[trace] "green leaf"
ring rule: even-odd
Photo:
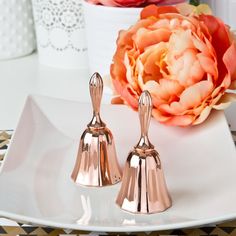
[[[190,0],[190,4],[195,5],[193,6],[198,6],[200,4],[200,0]]]

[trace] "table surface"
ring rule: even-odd
[[[33,54],[29,56],[17,59],[5,61],[0,61],[0,105],[1,109],[0,118],[0,130],[14,130],[17,124],[18,119],[25,102],[26,98],[29,94],[38,94],[53,97],[85,102],[89,102],[88,83],[90,75],[88,70],[65,70],[56,68],[52,68],[40,65],[38,62],[37,54]],[[0,218],[0,225],[4,226],[0,228],[0,235],[3,235],[7,233],[22,234],[41,234],[54,235],[70,233],[74,235],[79,233],[78,231],[74,232],[64,230],[23,226],[13,221],[2,218]],[[236,235],[236,222],[228,222],[221,225],[204,227],[199,229],[191,229],[162,232],[161,235]],[[231,127],[236,131],[236,122],[233,114],[236,109],[236,105],[233,105],[226,113],[228,119],[231,123]],[[109,90],[105,90],[105,93],[103,97],[103,103],[106,103],[110,101],[111,94]],[[12,131],[7,131],[4,136],[0,131],[0,145],[7,133],[10,138]],[[3,152],[7,146],[6,144],[4,149],[0,147],[0,165],[3,157]],[[150,235],[158,235],[154,233]]]

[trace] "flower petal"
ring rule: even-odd
[[[166,116],[162,114],[164,113],[162,113],[157,109],[154,107],[152,111],[152,114],[154,118],[160,122],[166,123],[164,122],[167,122],[170,118],[171,120],[171,116]]]
[[[234,93],[227,93],[223,95],[216,105],[213,106],[214,109],[221,110],[226,109],[232,102],[236,102],[236,94]]]
[[[169,13],[179,13],[178,9],[176,7],[172,6],[163,6],[157,7],[156,5],[152,4],[146,7],[142,10],[140,15],[141,19],[145,19],[150,17],[154,17],[158,18],[160,14]]]
[[[213,108],[208,106],[204,108],[200,114],[200,115],[193,123],[193,125],[197,125],[200,124],[205,121],[208,117],[212,109]]]
[[[192,124],[194,120],[194,116],[188,115],[183,115],[179,116],[174,116],[170,118],[172,119],[169,119],[169,120],[164,123],[171,126],[180,126],[184,127],[188,126]]]
[[[134,42],[139,50],[142,52],[147,47],[157,44],[161,42],[166,42],[168,41],[171,34],[171,33],[168,29],[162,28],[163,29],[149,30],[144,28],[140,28],[137,32],[135,36],[133,38]]]
[[[111,99],[111,104],[125,104],[125,103],[121,96],[116,96]]]
[[[185,90],[183,92],[180,96],[180,100],[179,101],[175,101],[169,104],[164,104],[159,106],[159,109],[163,112],[168,113],[174,115],[178,115],[186,113],[189,109],[193,109],[199,107],[209,94],[211,94],[213,88],[213,84],[211,82],[207,81],[202,81],[198,83],[193,85]]]
[[[177,82],[179,81],[166,79],[161,79],[158,83],[152,80],[147,82],[144,86],[144,89],[149,91],[152,94],[154,102],[153,100],[153,102],[154,106],[158,107],[163,104],[163,107],[166,103],[170,103],[174,101],[178,100],[178,96],[183,92],[184,88]]]
[[[231,46],[230,46],[226,52],[223,57],[223,60],[231,76],[232,80],[236,80],[236,58],[235,60],[236,56],[236,47],[234,41]]]
[[[190,4],[186,3],[180,3],[182,4],[178,4],[176,7],[180,13],[181,14],[186,16],[191,15],[194,11],[196,7]]]
[[[180,102],[182,106],[186,109],[187,109],[199,106],[204,99],[211,94],[212,90],[213,90],[214,86],[210,81],[202,81],[188,88],[181,94],[180,98]]]
[[[210,74],[214,77],[217,78],[218,75],[217,66],[216,62],[211,58],[207,56],[202,53],[199,53],[197,56],[199,62],[201,66],[206,73]]]
[[[136,109],[138,108],[138,100],[139,96],[136,91],[133,90],[129,84],[122,84],[121,81],[115,80],[113,80],[113,84],[117,92],[127,103],[129,105],[133,108]]]

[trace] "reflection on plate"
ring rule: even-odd
[[[80,136],[91,117],[91,108],[89,104],[80,103],[37,96],[30,96],[27,101],[10,146],[0,174],[0,215],[17,220],[55,227],[97,231],[126,231],[152,231],[196,226],[236,218],[236,170],[236,151],[223,112],[214,112],[203,125],[190,128],[165,127],[152,120],[150,130],[150,138],[160,153],[168,187],[173,200],[173,207],[162,213],[151,215],[134,215],[121,211],[114,202],[120,185],[99,189],[95,188],[88,188],[76,186],[69,178],[74,165]],[[123,166],[128,152],[136,143],[139,133],[139,122],[137,113],[124,106],[103,105],[102,116],[113,133],[121,166]]]

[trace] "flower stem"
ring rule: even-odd
[[[189,0],[190,4],[197,6],[200,4],[200,0],[190,0],[190,2]]]

